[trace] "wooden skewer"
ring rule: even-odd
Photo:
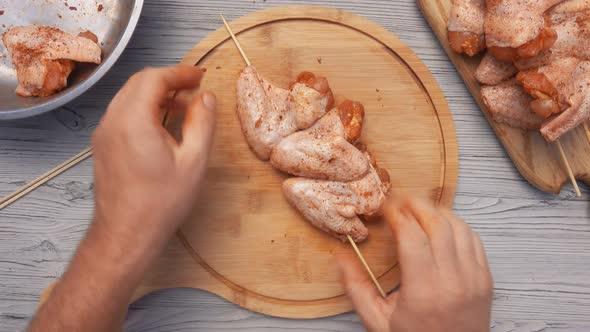
[[[347,236],[348,240],[353,248],[355,252],[365,268],[367,272],[376,286],[380,293],[384,299],[386,295],[381,286],[363,256],[358,247],[352,238],[348,234]],[[242,57],[248,66],[252,65],[249,60],[236,37],[232,31],[229,25],[221,13],[220,16],[228,33],[230,34],[234,43],[238,49]],[[384,197],[384,194],[380,187],[379,188],[382,196]]]
[[[226,20],[222,14],[220,14],[221,19],[222,19],[226,29],[230,35],[244,60],[249,67],[251,64],[248,58],[242,48],[237,39]]]
[[[88,147],[68,160],[23,186],[12,193],[0,200],[0,211],[14,202],[55,177],[86,159],[92,155],[92,148]]]
[[[566,156],[563,148],[559,140],[557,140],[556,143],[562,160],[569,178],[574,188],[577,197],[581,197],[581,192],[578,185],[574,175],[569,164],[568,160]]]

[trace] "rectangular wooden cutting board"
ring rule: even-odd
[[[557,145],[545,141],[537,131],[526,131],[495,122],[484,104],[480,91],[480,85],[475,78],[474,74],[482,56],[471,58],[454,53],[450,48],[447,40],[447,24],[452,0],[417,0],[424,16],[450,59],[454,64],[469,90],[495,132],[506,151],[519,171],[527,181],[540,190],[552,193],[559,193],[562,187],[569,179],[565,168],[560,157]],[[575,177],[588,185],[590,184],[590,138],[585,135],[584,128],[580,127],[563,136],[560,140]]]

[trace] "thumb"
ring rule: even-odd
[[[213,139],[213,135],[215,127],[216,113],[216,99],[215,95],[209,92],[202,92],[193,99],[188,107],[182,127],[182,141],[180,147],[181,160],[188,163],[188,167],[192,168],[195,167],[195,163],[201,163],[206,164]]]
[[[387,304],[382,297],[368,274],[355,256],[347,255],[342,255],[337,257],[337,261],[343,280],[346,292],[352,302],[354,307],[365,325],[369,331],[383,331],[387,330],[388,323],[387,310]]]

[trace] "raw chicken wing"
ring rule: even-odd
[[[485,30],[486,44],[491,54],[501,61],[514,61],[520,58],[534,57],[543,50],[549,49],[555,41],[557,36],[554,30],[549,26],[550,22],[544,15],[546,11],[564,0],[486,0]]]
[[[368,236],[368,230],[359,217],[359,215],[368,217],[378,215],[381,207],[391,187],[388,173],[374,165],[364,177],[355,181],[347,182],[331,181],[302,178],[290,178],[283,183],[283,191],[289,203],[293,206],[308,220],[315,226],[345,241],[346,235],[350,235],[355,242],[361,242]],[[366,154],[367,161],[372,159]]]
[[[495,121],[507,124],[513,127],[528,129],[539,129],[543,121],[543,118],[531,112],[530,105],[532,98],[524,92],[524,90],[513,80],[508,80],[494,86],[485,86],[481,88],[482,97],[488,109]]]
[[[485,48],[484,28],[484,0],[453,0],[448,25],[448,38],[452,50],[458,53],[464,53],[469,56],[473,56],[479,53]]]
[[[365,111],[361,103],[346,101],[322,118],[313,126],[307,130],[294,133],[284,139],[273,149],[270,160],[273,167],[287,173],[299,176],[317,179],[325,179],[339,181],[350,181],[359,179],[367,173],[369,165],[364,154],[351,144],[359,138],[361,129],[355,126],[362,123]]]
[[[281,140],[299,129],[306,129],[326,113],[326,108],[331,106],[333,102],[333,97],[325,78],[314,77],[303,82],[295,82],[292,90],[283,89],[274,85],[259,75],[254,66],[248,66],[242,72],[237,82],[237,111],[242,130],[250,147],[259,159],[268,160],[272,150]],[[312,87],[307,85],[311,81]]]
[[[581,61],[575,58],[570,57],[554,61],[546,66],[541,67],[519,72],[516,79],[523,86],[524,90],[534,98],[531,107],[534,112],[545,118],[561,112],[571,106],[571,99],[574,87],[572,77],[573,73]]]
[[[289,91],[273,85],[269,82],[260,76],[254,66],[248,66],[242,72],[237,82],[237,111],[242,130],[250,147],[259,159],[268,161],[272,148],[284,138],[297,130],[295,114],[289,111],[288,104]]]
[[[515,64],[519,70],[525,70],[548,65],[554,61],[567,57],[573,57],[585,60],[590,60],[590,10],[582,10],[584,11],[569,13],[555,13],[551,14],[551,28],[557,33],[557,39],[552,47],[548,50],[543,51],[536,57],[516,60]]]
[[[332,109],[334,102],[334,97],[326,78],[322,77],[318,77],[314,74],[310,72],[302,72],[290,86],[291,91],[289,99],[289,108],[295,110],[296,114],[296,122],[298,129],[306,129],[313,125],[318,119],[325,115],[328,110]]]
[[[487,52],[482,59],[479,65],[476,70],[475,75],[476,79],[482,84],[491,85],[495,85],[501,82],[510,78],[516,74],[517,70],[515,66],[510,62],[503,62],[496,59]]]
[[[101,60],[101,49],[96,43],[87,38],[75,36],[55,28],[36,25],[13,27],[3,34],[2,40],[10,55],[12,61],[15,66],[19,83],[16,89],[16,93],[23,96],[37,96],[44,97],[54,94],[67,86],[67,78],[74,68],[75,62],[89,62],[99,64]]]
[[[557,101],[563,101],[568,108],[560,114],[544,123],[541,129],[541,134],[549,141],[554,141],[570,130],[587,121],[590,120],[590,61],[578,61],[571,72],[568,72],[567,79],[563,80],[563,84],[558,80],[551,80],[551,74],[545,71],[545,75],[554,85],[558,94]],[[563,66],[565,70],[570,69],[571,62]]]

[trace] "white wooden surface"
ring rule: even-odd
[[[189,49],[211,31],[219,27],[218,12],[232,19],[252,11],[277,5],[310,3],[342,8],[369,18],[395,33],[411,47],[434,73],[448,100],[455,120],[460,150],[460,177],[455,208],[481,235],[487,248],[496,284],[493,309],[493,331],[590,331],[590,225],[587,187],[580,199],[575,198],[571,186],[566,186],[559,197],[538,192],[522,179],[511,163],[425,22],[414,1],[368,0],[319,1],[245,0],[153,0],[146,2],[137,31],[128,48],[115,66],[97,86],[76,101],[58,111],[31,119],[0,123],[0,196],[3,196],[87,146],[92,132],[111,97],[131,74],[145,66],[162,66],[177,63]],[[0,212],[0,331],[23,330],[30,319],[43,289],[62,274],[91,218],[93,206],[92,181],[92,161],[88,160]],[[199,290],[176,289],[158,292],[140,300],[131,306],[125,326],[127,331],[192,331],[196,330],[245,331],[299,330],[312,331],[363,331],[356,314],[351,313],[329,318],[303,321],[271,318],[242,309],[213,295]]]

